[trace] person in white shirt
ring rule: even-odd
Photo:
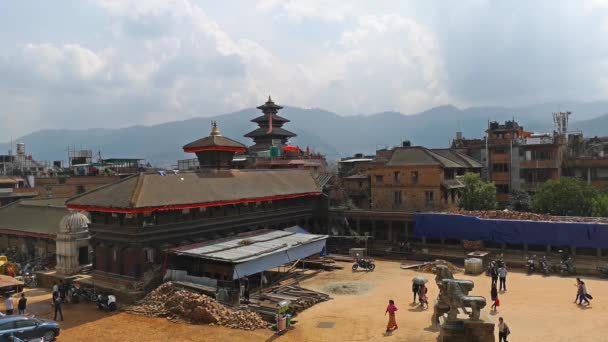
[[[510,333],[510,330],[507,324],[504,322],[503,317],[499,317],[498,329],[499,333],[499,342],[507,342],[507,337]]]
[[[506,280],[507,272],[506,265],[502,265],[498,270],[499,280],[499,290],[506,291]]]
[[[13,315],[14,309],[13,304],[13,300],[11,296],[9,295],[8,294],[5,298],[4,304],[5,304],[6,315]]]

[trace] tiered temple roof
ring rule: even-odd
[[[256,107],[263,112],[263,115],[252,119],[251,121],[258,124],[260,127],[246,134],[245,137],[252,138],[254,141],[254,145],[249,148],[254,152],[268,150],[273,146],[273,142],[279,141],[281,146],[287,144],[288,139],[297,136],[297,135],[283,128],[282,127],[284,123],[289,122],[289,120],[278,115],[277,112],[284,107],[275,104],[269,95],[268,101],[263,105]]]

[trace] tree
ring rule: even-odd
[[[516,211],[529,211],[531,203],[531,197],[527,192],[519,190],[513,190],[511,193],[511,198],[509,204],[509,208]]]
[[[492,210],[496,208],[496,188],[494,183],[482,181],[478,173],[466,173],[464,176],[464,182],[465,186],[462,192],[462,196],[460,200],[460,208],[466,210]]]
[[[593,213],[593,202],[598,194],[597,190],[578,179],[564,177],[558,180],[550,180],[542,184],[533,198],[532,205],[532,209],[537,212],[561,216],[591,216]]]
[[[599,193],[592,201],[592,216],[599,217],[608,217],[608,193]]]

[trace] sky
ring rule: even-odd
[[[120,127],[151,124],[226,113],[262,104],[270,93],[277,103],[307,108],[316,107],[347,115],[394,111],[410,114],[449,103],[461,107],[492,105],[514,106],[565,100],[584,101],[606,100],[608,92],[608,0],[515,0],[511,1],[453,0],[408,1],[404,0],[241,0],[51,0],[0,1],[0,142],[40,129],[62,128]]]

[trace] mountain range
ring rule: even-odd
[[[279,114],[291,120],[283,127],[299,135],[290,142],[323,153],[331,160],[357,153],[373,153],[377,148],[400,145],[403,140],[410,140],[412,144],[430,147],[447,147],[458,130],[467,138],[482,138],[489,121],[501,121],[515,119],[528,130],[539,132],[551,132],[553,128],[552,111],[571,110],[570,130],[582,130],[586,136],[608,135],[608,102],[588,102],[549,103],[520,107],[474,107],[463,109],[450,105],[436,107],[420,113],[408,115],[390,111],[375,114],[343,116],[318,108],[306,109],[295,107],[286,107]],[[150,126],[135,126],[114,129],[98,128],[76,130],[62,129],[46,129],[33,132],[14,141],[26,143],[27,154],[31,153],[36,160],[67,160],[67,146],[90,149],[96,153],[100,151],[103,158],[118,157],[131,157],[144,158],[154,165],[167,166],[176,164],[176,159],[193,158],[182,152],[181,147],[189,142],[209,134],[211,120],[216,120],[223,135],[251,146],[252,141],[242,136],[256,127],[250,120],[260,115],[258,110],[251,108],[231,113],[209,117],[202,117]],[[7,151],[11,148],[9,143],[0,144],[0,151]]]

